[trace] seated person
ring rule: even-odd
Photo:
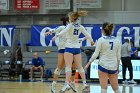
[[[41,72],[41,77],[40,78],[42,82],[43,80],[43,61],[41,57],[39,57],[37,52],[36,51],[33,55],[34,57],[32,59],[32,66],[30,71],[31,73],[31,82],[32,80],[32,75],[34,70],[40,70]]]

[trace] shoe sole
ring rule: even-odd
[[[74,91],[72,92],[78,92],[72,87],[69,83],[70,88]]]
[[[52,84],[51,86],[51,92],[54,93],[55,93],[52,89]]]
[[[83,88],[83,92],[85,93],[90,92],[90,87],[88,86],[86,86],[84,90]]]

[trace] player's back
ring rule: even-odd
[[[100,64],[109,69],[111,69],[109,68],[113,69],[113,67],[117,65],[117,55],[118,57],[117,53],[118,55],[118,50],[120,43],[118,39],[115,38],[117,37],[111,36],[104,36],[99,39],[99,40],[101,44],[100,57],[100,59],[99,64]]]
[[[83,29],[83,26],[79,24],[74,23],[70,23],[69,25],[70,27],[68,28],[70,28],[68,32],[69,33],[66,33],[67,42],[66,46],[73,48],[79,48],[80,47],[79,40],[79,36],[81,33]]]

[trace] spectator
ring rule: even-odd
[[[136,83],[133,79],[133,69],[131,61],[130,52],[131,54],[131,46],[128,39],[125,39],[125,42],[122,46],[122,47],[121,51],[122,49],[121,53],[122,67],[123,68],[122,72],[123,78],[123,82],[124,84],[127,83],[126,76],[126,70],[128,67],[130,77],[130,81],[129,79],[128,83],[132,83],[135,84]]]
[[[40,80],[43,81],[43,61],[41,57],[39,57],[37,52],[36,51],[33,55],[34,57],[32,59],[32,66],[30,71],[31,73],[31,80],[32,82],[32,78],[33,74],[32,76],[34,70],[40,70],[41,72]]]

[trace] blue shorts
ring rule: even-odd
[[[58,50],[58,53],[64,53],[65,51],[65,49],[62,49]]]
[[[74,55],[80,54],[81,52],[80,48],[65,48],[65,52],[72,53]]]
[[[98,66],[98,70],[99,70],[106,73],[110,74],[114,74],[117,73],[118,70],[108,70],[99,65]]]

